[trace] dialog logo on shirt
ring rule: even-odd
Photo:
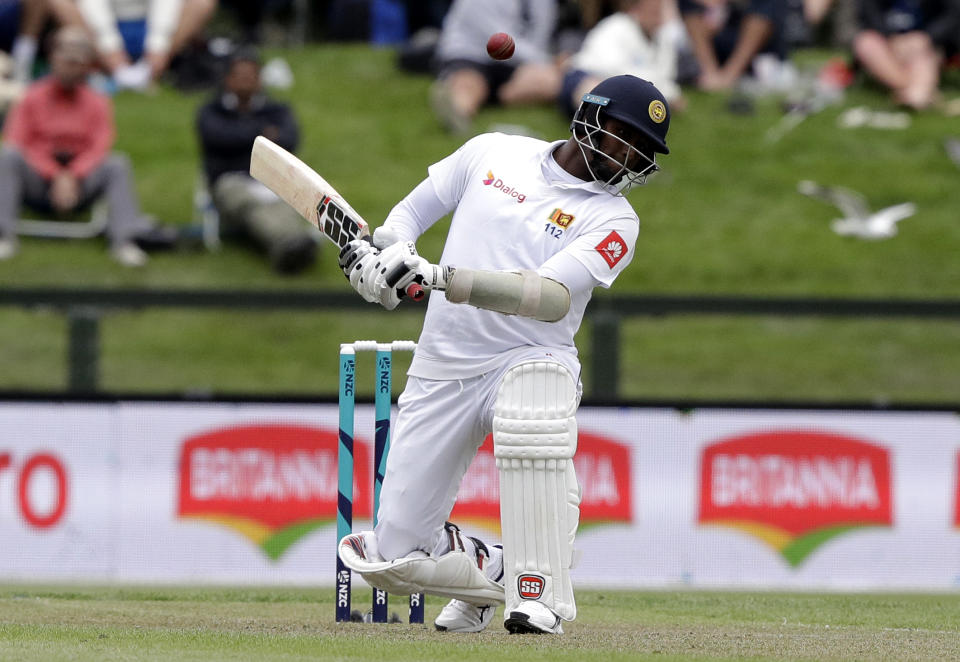
[[[565,229],[575,220],[575,216],[562,211],[560,208],[556,208],[550,213],[549,220],[561,228]]]
[[[490,186],[511,197],[516,199],[517,203],[522,203],[526,200],[526,195],[517,191],[514,187],[507,186],[502,179],[495,177],[492,171],[488,170],[486,179],[482,180],[484,185]]]
[[[595,246],[595,250],[600,254],[607,263],[612,270],[627,253],[627,248],[626,243],[620,235],[615,231],[611,231],[599,244]]]

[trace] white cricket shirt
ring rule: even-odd
[[[558,322],[544,322],[448,302],[443,292],[432,291],[418,346],[408,374],[431,379],[460,379],[482,374],[508,361],[551,354],[579,375],[575,337],[594,286],[608,287],[631,261],[639,229],[638,217],[625,198],[611,195],[593,182],[584,182],[561,169],[551,154],[564,140],[551,143],[526,137],[494,133],[476,136],[451,155],[428,168],[429,180],[446,213],[455,209],[440,264],[475,269],[513,271],[529,269],[567,285],[571,295],[570,311]],[[402,213],[398,204],[385,223],[407,237],[418,236],[439,218],[424,218],[411,228],[411,217]]]

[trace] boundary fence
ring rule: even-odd
[[[371,310],[370,305],[351,292],[254,290],[23,288],[0,290],[0,306],[53,309],[65,315],[68,323],[67,393],[73,395],[97,395],[99,391],[100,320],[112,311],[160,308],[233,309],[322,311],[335,310]],[[592,400],[615,402],[619,400],[621,327],[624,318],[689,314],[737,316],[920,318],[937,319],[960,318],[960,299],[873,299],[727,296],[601,295],[593,298],[584,319],[592,326],[589,394]]]

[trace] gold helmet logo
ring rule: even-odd
[[[666,108],[663,102],[657,99],[655,99],[649,104],[648,111],[651,120],[658,124],[663,122],[666,118]]]

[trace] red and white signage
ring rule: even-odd
[[[887,449],[868,442],[841,435],[797,429],[753,433],[714,443],[703,450],[701,465],[699,522],[739,528],[758,537],[781,553],[788,562],[797,566],[817,547],[833,537],[862,526],[892,526],[890,458]]]
[[[578,446],[574,461],[575,470],[581,487],[580,526],[586,526],[610,523],[630,523],[632,519],[632,482],[630,446],[581,429],[578,438]],[[493,438],[488,436],[462,482],[451,517],[454,522],[469,522],[499,535],[500,525],[499,477],[493,452]]]
[[[700,410],[683,413],[667,409],[581,408],[578,415],[579,441],[575,464],[582,490],[581,519],[575,547],[581,558],[573,570],[574,585],[617,587],[697,587],[862,590],[954,589],[960,572],[960,419],[947,412],[887,412]],[[149,403],[88,404],[0,402],[0,581],[73,581],[333,585],[336,529],[337,405]],[[463,480],[452,519],[489,543],[498,541],[498,476],[489,438]],[[373,407],[357,407],[354,496],[355,530],[370,528]],[[537,593],[536,574],[527,572],[522,591]]]

